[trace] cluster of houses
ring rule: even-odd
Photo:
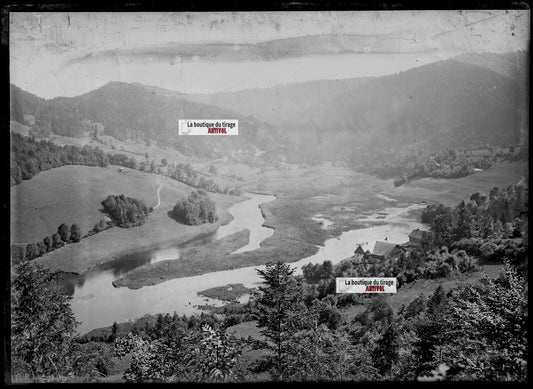
[[[376,260],[384,260],[398,257],[401,253],[405,253],[410,248],[419,246],[424,237],[424,231],[417,229],[415,229],[408,235],[409,241],[402,244],[397,244],[384,241],[376,241],[372,252],[364,250],[361,245],[358,245],[351,260],[357,263]]]

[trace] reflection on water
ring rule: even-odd
[[[228,210],[233,217],[232,222],[218,228],[215,232],[199,237],[182,244],[163,248],[151,249],[125,255],[98,266],[80,275],[68,273],[61,275],[61,285],[73,299],[71,303],[76,319],[82,323],[78,329],[82,333],[98,327],[110,324],[114,321],[123,321],[146,313],[171,312],[175,311],[190,314],[197,311],[194,305],[205,304],[221,305],[220,301],[196,297],[196,292],[210,287],[200,288],[200,284],[190,286],[184,284],[177,290],[172,291],[170,295],[162,296],[158,286],[143,288],[139,290],[132,290],[125,288],[114,288],[112,282],[135,268],[148,264],[168,260],[178,260],[183,250],[204,245],[247,228],[251,231],[249,243],[237,251],[247,251],[259,248],[260,242],[273,234],[273,230],[262,226],[264,219],[258,206],[263,203],[275,200],[275,196],[252,194],[245,193],[248,199],[232,206]]]
[[[262,227],[263,219],[258,204],[274,200],[273,196],[249,194],[250,199],[234,205],[229,210],[234,217],[235,223],[220,227],[217,232],[191,241],[183,245],[157,250],[150,250],[121,257],[100,266],[77,277],[66,277],[66,287],[71,291],[73,298],[71,305],[77,320],[82,323],[78,329],[79,333],[85,333],[95,328],[111,325],[114,321],[121,322],[140,317],[146,314],[173,313],[189,315],[200,311],[194,306],[207,304],[222,306],[223,302],[198,296],[197,292],[210,288],[235,283],[240,283],[249,288],[256,287],[261,282],[256,270],[265,266],[254,266],[233,270],[214,272],[192,277],[175,279],[134,290],[122,287],[114,289],[112,282],[130,270],[147,263],[168,259],[179,258],[179,253],[182,249],[208,243],[246,228],[256,232],[255,235],[250,234],[250,242],[245,247],[259,247],[260,240],[265,233],[262,229],[272,232],[272,230]],[[358,244],[362,244],[364,250],[372,250],[376,240],[385,240],[395,243],[402,243],[408,241],[408,234],[415,228],[425,228],[410,211],[425,207],[420,204],[413,204],[407,207],[388,208],[377,214],[367,216],[360,220],[371,222],[380,221],[386,224],[348,231],[335,238],[329,239],[315,254],[290,265],[297,268],[296,274],[301,274],[301,267],[309,263],[321,263],[328,259],[334,264],[351,256]],[[244,302],[247,297],[243,296],[239,300]]]
[[[186,249],[203,245],[212,242],[215,238],[215,232],[204,236],[198,237],[180,245],[161,249],[152,249],[124,255],[120,257],[102,264],[80,275],[69,273],[63,274],[61,278],[63,287],[71,297],[76,292],[81,292],[87,282],[96,285],[101,285],[103,280],[110,283],[132,270],[147,264],[167,260],[179,259],[180,250]]]

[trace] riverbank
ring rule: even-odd
[[[261,241],[259,248],[241,253],[226,252],[226,241],[218,241],[211,243],[205,251],[197,250],[180,254],[179,260],[148,264],[130,271],[114,282],[114,286],[136,289],[154,285],[177,278],[190,277],[207,273],[262,265],[279,260],[290,263],[315,255],[327,240],[339,236],[346,231],[384,224],[386,220],[368,220],[364,217],[377,211],[386,205],[390,206],[390,202],[376,197],[374,190],[385,188],[392,184],[363,174],[342,169],[323,171],[304,171],[297,181],[298,186],[292,183],[292,176],[283,177],[275,176],[268,184],[273,190],[262,188],[248,188],[251,193],[275,193],[276,200],[257,204],[264,220],[261,226],[273,229],[273,235]],[[332,222],[326,231],[312,216],[318,212]],[[321,185],[316,182],[323,179],[329,184],[328,191]],[[408,203],[397,203],[400,208],[407,207]],[[291,192],[276,192],[282,188]],[[350,247],[352,251],[356,247],[353,241]],[[347,185],[356,181],[359,185]],[[369,186],[360,185],[364,182]],[[322,196],[327,192],[329,196]],[[248,214],[253,211],[247,210]]]
[[[183,252],[178,260],[161,261],[145,265],[128,272],[121,278],[113,282],[114,287],[126,287],[130,289],[138,289],[174,279],[200,275],[208,273],[244,268],[262,266],[279,259],[286,263],[319,262],[332,258],[324,258],[328,252],[339,260],[350,257],[357,243],[361,243],[365,249],[372,249],[374,240],[384,240],[387,236],[389,241],[400,243],[407,241],[407,236],[412,229],[423,227],[412,218],[414,213],[425,206],[421,204],[404,205],[401,207],[387,208],[379,214],[368,215],[354,221],[358,227],[344,232],[336,238],[331,238],[325,241],[323,246],[319,246],[284,236],[277,233],[263,241],[259,249],[249,252],[232,254],[235,248],[247,244],[249,232],[245,230],[216,241],[201,247],[193,248]]]
[[[202,247],[193,248],[181,253],[179,260],[173,260],[157,262],[140,267],[129,272],[121,278],[113,282],[114,287],[126,287],[132,289],[137,289],[158,284],[169,280],[200,275],[208,273],[241,268],[264,265],[281,257],[286,262],[294,262],[318,252],[317,246],[302,242],[295,242],[288,238],[275,234],[261,243],[260,249],[246,253],[230,254],[239,248],[247,244],[250,232],[246,229]]]

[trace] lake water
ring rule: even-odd
[[[255,287],[260,281],[257,272],[257,266],[225,271],[214,272],[192,277],[180,278],[135,290],[123,287],[117,288],[113,287],[112,282],[134,268],[153,262],[179,258],[180,251],[214,241],[246,228],[251,231],[249,243],[235,252],[251,251],[259,248],[260,242],[273,234],[274,230],[262,226],[264,219],[258,205],[274,200],[274,196],[247,193],[248,200],[235,204],[228,210],[234,218],[229,224],[220,227],[215,233],[195,239],[179,246],[160,249],[148,250],[124,256],[96,267],[78,276],[65,275],[64,285],[72,296],[71,305],[77,320],[81,322],[77,332],[82,334],[94,329],[140,317],[146,314],[171,313],[175,312],[188,315],[201,312],[195,306],[207,304],[222,306],[223,302],[198,296],[197,292],[210,288],[232,283],[241,283],[248,287]],[[425,204],[412,204],[407,206],[385,209],[375,214],[359,219],[370,223],[381,222],[386,224],[344,232],[338,237],[327,240],[316,254],[291,264],[301,274],[301,266],[310,263],[322,263],[325,259],[336,263],[351,256],[358,244],[362,244],[364,249],[372,250],[375,240],[385,240],[395,243],[404,243],[412,229],[425,227],[409,211],[425,207]]]

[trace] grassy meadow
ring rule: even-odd
[[[441,203],[447,206],[456,206],[460,201],[469,199],[471,194],[478,192],[483,192],[487,195],[494,186],[506,186],[520,182],[523,178],[529,176],[525,164],[504,162],[497,164],[486,170],[468,176],[455,179],[435,179],[427,178],[416,180],[392,189],[384,193],[388,196],[399,198],[419,199],[434,202]]]
[[[254,251],[231,255],[224,248],[226,244],[224,240],[214,242],[201,251],[193,251],[176,261],[159,262],[136,269],[117,281],[117,285],[138,288],[176,278],[216,271],[263,264],[276,259],[293,262],[316,253],[317,246],[347,230],[364,227],[357,219],[366,214],[405,202],[431,201],[454,205],[477,191],[489,191],[495,182],[516,183],[525,175],[523,166],[515,163],[504,163],[467,177],[453,180],[420,180],[395,188],[390,180],[383,180],[346,168],[325,165],[310,167],[292,165],[279,168],[251,168],[246,170],[242,164],[220,162],[217,178],[227,185],[237,180],[227,176],[236,175],[245,178],[244,189],[254,192],[276,194],[277,200],[260,205],[265,220],[264,225],[274,229],[274,234],[262,242],[260,248]],[[158,203],[157,189],[161,183],[161,205],[151,213],[144,225],[127,229],[116,227],[84,239],[80,243],[70,244],[36,259],[49,268],[78,273],[122,255],[145,249],[180,244],[199,236],[213,232],[221,225],[229,222],[232,218],[227,209],[244,197],[209,193],[215,202],[219,218],[218,223],[195,226],[184,226],[167,215],[177,201],[195,189],[163,176],[115,166],[104,168],[81,166],[65,166],[40,173],[32,179],[11,188],[12,204],[12,243],[26,243],[39,241],[55,232],[60,223],[78,223],[85,234],[104,216],[100,202],[110,194],[122,194],[143,200],[150,207]],[[333,222],[326,230],[312,217],[318,215]],[[235,242],[242,246],[247,243],[247,238],[237,233]],[[380,193],[399,201],[395,202],[375,196]]]
[[[11,188],[12,202],[12,235],[13,243],[27,243],[42,240],[45,236],[55,233],[60,223],[78,223],[85,234],[104,216],[100,202],[110,194],[122,194],[143,200],[148,206],[154,206],[158,203],[157,190],[160,184],[164,185],[160,191],[161,205],[149,215],[144,225],[127,229],[115,227],[83,239],[79,243],[71,244],[46,254],[36,260],[49,268],[78,273],[123,254],[157,246],[183,243],[198,236],[215,231],[219,225],[228,223],[232,218],[226,209],[236,202],[243,201],[243,197],[218,194],[209,194],[216,205],[219,218],[218,223],[195,226],[186,226],[169,217],[168,213],[179,199],[183,198],[194,189],[186,185],[165,177],[122,167],[122,172],[115,166],[104,168],[81,166],[66,166],[44,172],[30,180]]]

